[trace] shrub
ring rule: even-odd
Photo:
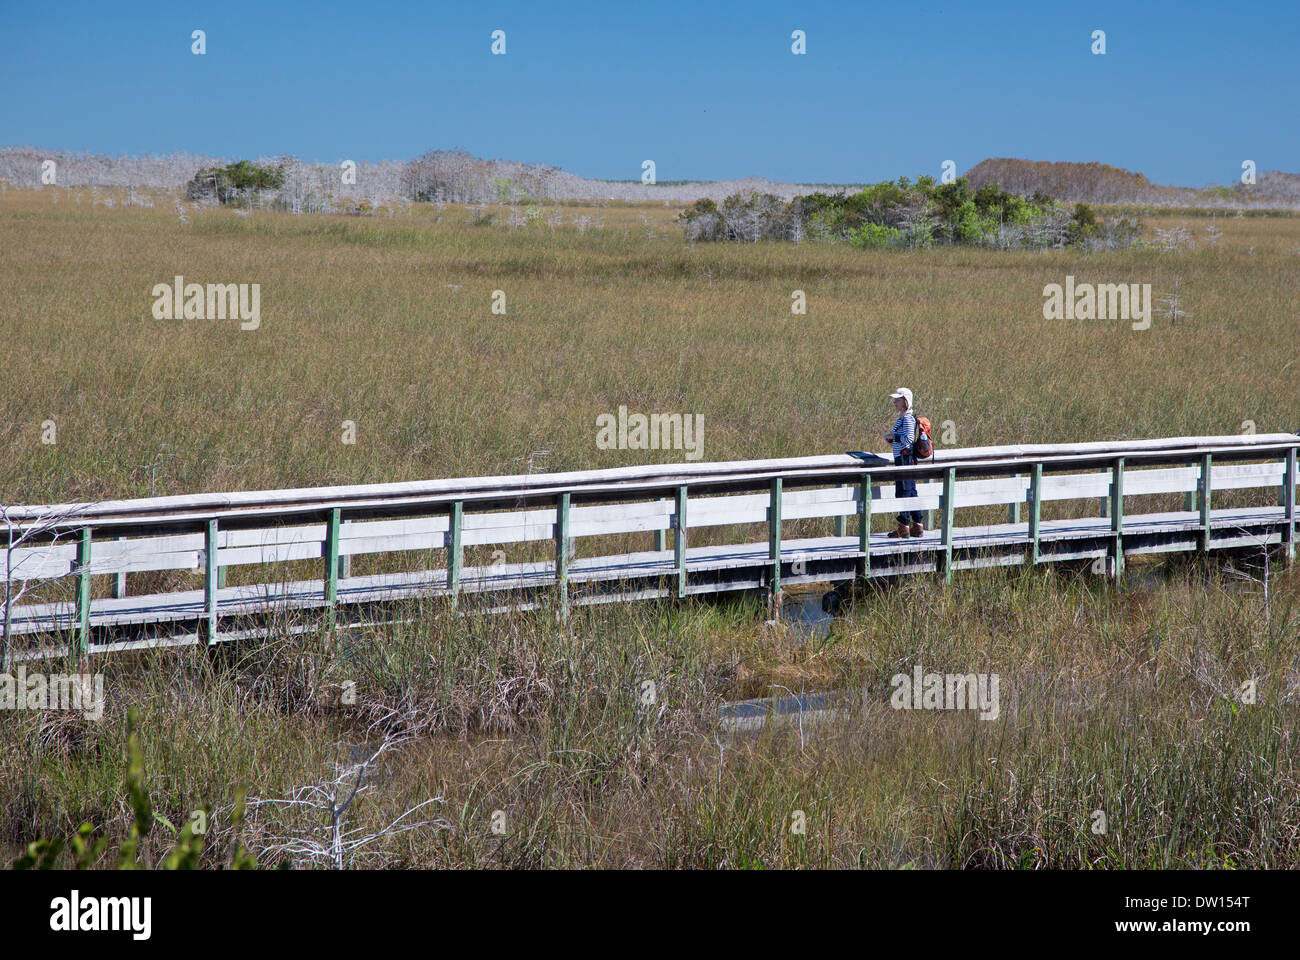
[[[1136,215],[1129,213],[1118,213],[1099,223],[1094,231],[1082,237],[1081,242],[1086,248],[1097,250],[1125,249],[1140,241],[1142,229],[1141,221]]]
[[[721,217],[719,216],[716,203],[710,199],[700,199],[678,214],[677,220],[683,223],[687,241],[715,241],[723,239],[721,232]]]
[[[956,236],[961,242],[970,243],[979,243],[986,234],[985,222],[981,221],[975,202],[972,200],[968,200],[961,205],[957,215]]]
[[[900,237],[900,232],[897,228],[868,222],[863,224],[856,230],[851,233],[849,240],[855,246],[863,248],[872,248],[888,246],[897,243]]]
[[[1097,233],[1098,223],[1094,212],[1087,204],[1079,203],[1075,205],[1067,233],[1067,243],[1078,243],[1087,237]]]
[[[973,192],[965,177],[941,184],[926,175],[913,182],[905,177],[872,185],[851,195],[816,193],[798,196],[786,204],[770,194],[733,195],[718,205],[706,199],[695,202],[678,216],[688,240],[701,241],[780,239],[845,240],[860,248],[902,245],[925,248],[934,244],[979,244],[1006,249],[1090,243],[1100,228],[1092,209],[1079,203],[1071,213],[1063,204],[1039,192],[1029,197],[1004,191],[996,184],[986,184]],[[1108,244],[1127,245],[1138,235],[1127,228],[1104,235]]]
[[[698,201],[679,214],[678,220],[684,223],[687,240],[727,240],[753,242],[763,239],[792,239],[796,214],[793,204],[787,205],[774,195],[754,193],[747,197],[738,194],[727,197],[720,207],[710,200],[704,199]]]
[[[206,200],[214,198],[221,204],[228,204],[245,198],[254,192],[266,189],[277,189],[283,186],[285,178],[284,165],[261,166],[243,160],[221,167],[205,167],[200,169],[187,185],[187,197],[191,200]]]

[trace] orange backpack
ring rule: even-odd
[[[917,431],[916,438],[912,446],[912,455],[914,460],[918,461],[933,456],[933,445],[931,437],[931,423],[927,417],[916,417]]]

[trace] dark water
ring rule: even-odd
[[[820,640],[828,636],[833,617],[823,610],[822,598],[826,591],[823,589],[811,592],[786,592],[782,599],[781,618],[789,627],[793,635],[802,642],[812,639]]]
[[[730,702],[722,705],[719,711],[719,722],[722,729],[734,732],[757,731],[770,722],[782,720],[796,721],[801,714],[808,722],[828,715],[843,707],[844,698],[839,693],[803,693],[779,697]]]

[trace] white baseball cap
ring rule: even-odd
[[[901,398],[906,399],[908,408],[911,408],[913,403],[913,396],[911,390],[907,388],[900,387],[895,392],[890,395],[891,400]]]

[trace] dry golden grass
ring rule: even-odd
[[[1219,219],[1220,245],[1179,253],[1001,253],[981,250],[867,251],[826,244],[686,245],[663,207],[564,208],[568,226],[475,226],[473,208],[421,209],[389,219],[196,212],[184,227],[166,207],[104,209],[57,192],[9,192],[0,207],[0,324],[11,377],[0,399],[0,437],[9,451],[0,478],[8,503],[146,495],[153,460],[159,494],[522,472],[530,452],[551,450],[533,469],[570,469],[680,459],[679,452],[598,450],[595,417],[618,410],[702,414],[705,460],[881,449],[877,437],[891,416],[886,393],[906,383],[935,425],[951,420],[957,445],[1238,432],[1251,419],[1261,432],[1300,427],[1299,392],[1289,336],[1297,320],[1293,276],[1300,263],[1300,218]],[[1069,273],[1082,282],[1150,282],[1156,299],[1179,286],[1193,317],[1135,332],[1123,321],[1044,321],[1042,288]],[[261,283],[262,328],[244,332],[232,321],[154,321],[150,289],[178,274],[190,281]],[[808,315],[791,316],[791,292],[807,293]],[[507,315],[489,312],[493,290],[506,293]],[[584,214],[604,225],[579,234],[571,221]],[[356,421],[356,445],[341,443],[343,420]],[[42,421],[57,424],[57,444],[42,445]],[[1192,218],[1187,224],[1198,237],[1209,222]]]
[[[375,220],[204,211],[182,227],[167,207],[102,209],[65,192],[9,192],[0,204],[0,321],[8,385],[0,398],[0,498],[11,503],[147,494],[153,460],[161,493],[521,472],[531,451],[553,451],[535,470],[679,460],[679,453],[597,450],[595,416],[618,409],[703,414],[706,460],[878,449],[892,387],[909,384],[934,423],[952,420],[958,445],[1238,432],[1251,419],[1260,432],[1300,427],[1293,353],[1300,218],[1219,219],[1220,245],[1173,253],[868,252],[828,245],[685,246],[665,208],[563,206],[567,227],[473,225],[474,209],[446,207]],[[1294,866],[1300,863],[1300,770],[1296,765],[1297,577],[1275,579],[1270,593],[1228,591],[1213,575],[1172,559],[1141,589],[1118,589],[1063,571],[980,571],[946,588],[925,578],[865,596],[824,641],[799,644],[763,628],[759,602],[583,608],[561,629],[549,611],[503,618],[448,617],[438,604],[330,647],[318,636],[276,637],[214,663],[184,652],[108,660],[106,723],[65,723],[27,712],[0,717],[0,848],[8,858],[36,835],[68,835],[84,819],[120,839],[127,826],[121,783],[126,709],[140,706],[148,785],[159,810],[178,824],[197,806],[229,804],[235,784],[266,797],[321,778],[379,715],[417,738],[388,761],[356,824],[376,827],[433,794],[454,831],[404,834],[376,847],[377,862],[393,866]],[[1135,332],[1123,321],[1044,322],[1041,288],[1069,274],[1088,282],[1150,282],[1158,298],[1179,282],[1192,318]],[[802,735],[791,727],[752,737],[716,737],[719,702],[780,689],[868,689],[866,708]],[[890,711],[887,680],[919,662],[928,670],[999,672],[1004,699],[1001,717]],[[261,283],[262,329],[242,333],[235,322],[152,320],[150,288],[180,273],[190,281]],[[266,811],[247,825],[253,849],[290,826]],[[1250,708],[1221,697],[1244,678],[1259,678],[1261,699]],[[642,680],[658,681],[658,708],[648,715],[636,701]],[[354,680],[359,704],[345,710],[329,692]],[[808,315],[790,315],[792,290],[807,291]],[[205,863],[231,838],[219,821]],[[357,445],[340,443],[342,420],[357,422]],[[506,291],[508,315],[490,314],[495,289]],[[506,836],[488,828],[495,809],[507,811]],[[1100,807],[1113,827],[1101,836],[1089,829]],[[57,444],[40,443],[45,419],[57,421]],[[805,811],[807,834],[790,832],[793,811]],[[571,223],[581,215],[604,223],[581,234]]]
[[[757,604],[663,608],[647,604],[576,610],[568,629],[557,630],[550,611],[507,618],[449,618],[427,609],[412,624],[373,629],[333,647],[318,638],[274,639],[207,663],[200,652],[167,652],[106,661],[107,713],[103,724],[20,711],[0,726],[0,855],[15,855],[32,836],[64,836],[84,820],[120,840],[130,819],[121,795],[126,710],[140,708],[148,785],[158,812],[178,824],[202,805],[217,810],[204,864],[219,866],[230,847],[229,806],[237,785],[257,797],[279,797],[321,779],[377,734],[365,727],[376,718],[415,737],[378,767],[373,794],[348,823],[374,830],[431,796],[453,829],[402,834],[375,846],[367,863],[399,867],[1294,867],[1300,856],[1300,775],[1295,687],[1300,619],[1295,576],[1275,583],[1267,608],[1258,592],[1230,592],[1189,566],[1138,593],[1114,592],[1060,571],[980,571],[943,590],[921,578],[867,599],[823,641],[792,645],[756,626]],[[990,672],[1000,676],[1000,714],[990,722],[971,712],[892,710],[890,677],[919,664],[927,671]],[[851,690],[848,711],[836,717],[734,736],[716,729],[719,701],[780,690]],[[291,829],[323,825],[319,817],[263,807],[245,825],[244,839],[256,853]],[[1227,699],[1244,677],[1258,681],[1259,697],[1250,706]],[[338,683],[356,681],[357,705],[339,706]],[[159,829],[145,849],[156,862],[171,842]],[[657,685],[656,703],[647,710],[639,697],[647,678]],[[1108,818],[1105,833],[1092,831],[1096,809]],[[796,811],[803,811],[806,833],[791,831]],[[504,834],[491,830],[495,810],[504,814]]]

